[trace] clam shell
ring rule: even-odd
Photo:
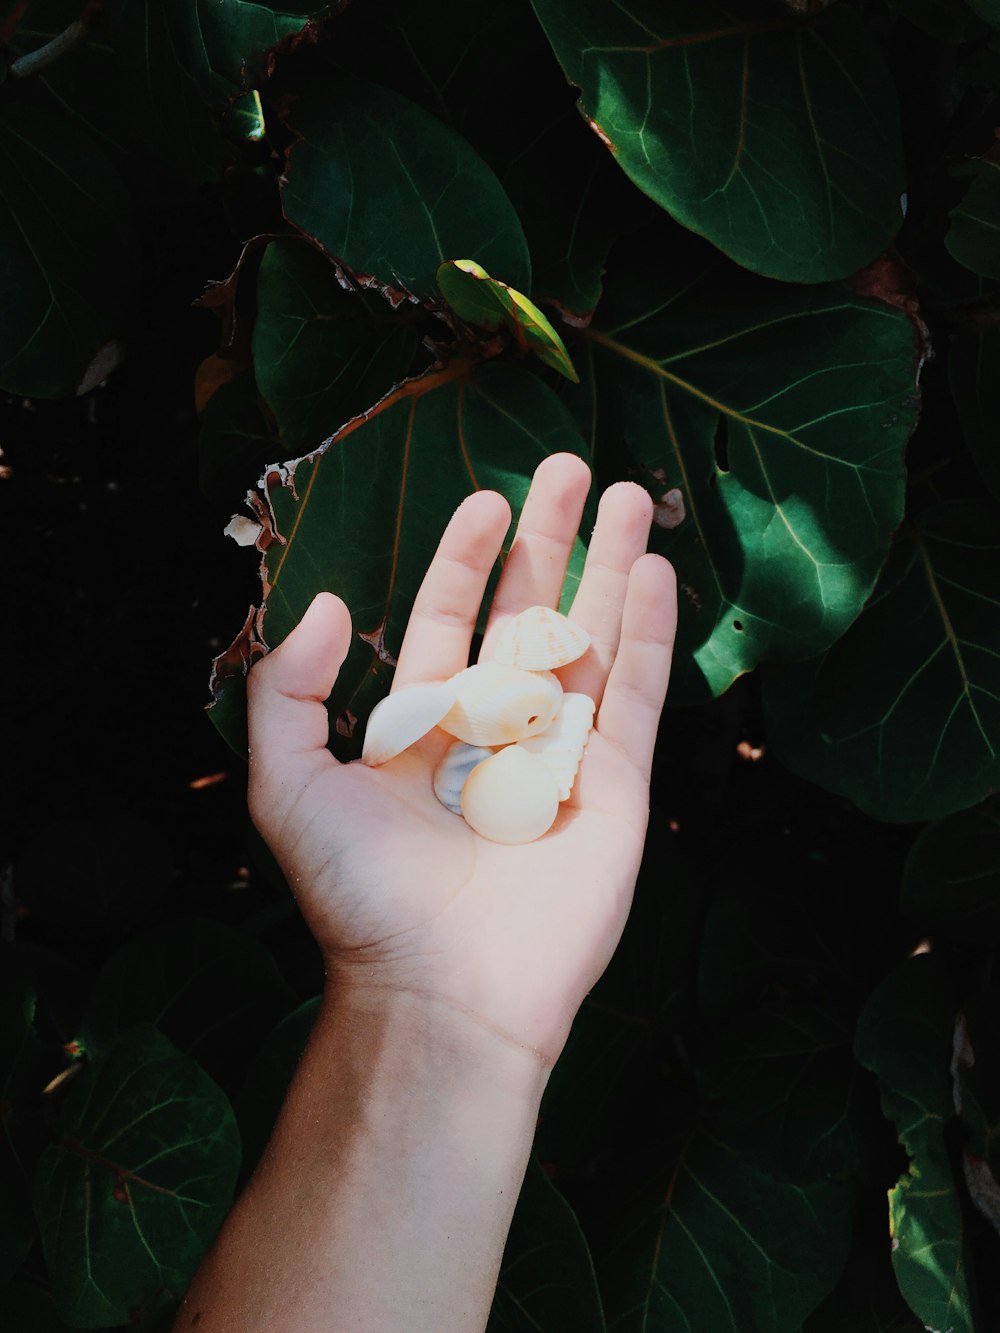
[[[461,792],[470,773],[481,762],[492,757],[493,753],[490,749],[456,741],[447,751],[434,772],[433,789],[438,800],[455,815],[461,815]]]
[[[559,784],[560,800],[566,800],[569,796],[592,728],[595,702],[586,694],[569,692],[564,694],[562,705],[554,720],[544,733],[520,742],[519,747],[538,757],[551,771]]]
[[[556,715],[562,699],[562,686],[551,672],[527,672],[490,661],[467,668],[452,678],[450,684],[455,688],[455,701],[445,716],[437,723],[444,731],[469,744],[484,746],[507,744],[528,738],[545,730]]]
[[[410,685],[388,695],[376,705],[368,719],[361,760],[367,765],[378,766],[395,757],[439,724],[452,706],[456,696],[453,681]]]
[[[550,828],[558,813],[559,793],[557,781],[543,762],[517,745],[510,745],[475,767],[468,777],[461,795],[461,811],[467,823],[481,836],[497,843],[518,844],[529,842],[541,836]]]
[[[528,670],[549,670],[563,666],[581,657],[588,649],[591,639],[587,631],[556,611],[546,606],[539,605],[528,608],[512,619],[500,635],[492,659],[501,664]]]

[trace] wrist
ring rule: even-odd
[[[466,1085],[480,1091],[494,1084],[506,1098],[538,1106],[553,1066],[545,1055],[450,999],[414,989],[331,979],[326,986],[317,1023],[328,1043],[350,1061],[352,1051],[370,1073],[376,1070],[388,1081],[396,1079],[410,1087],[421,1084],[454,1090]]]

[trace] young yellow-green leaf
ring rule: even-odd
[[[627,6],[600,0],[533,0],[534,8],[569,81],[581,90],[580,109],[631,179],[683,225],[703,235],[743,266],[788,281],[818,282],[848,276],[884,250],[903,221],[900,196],[906,187],[894,82],[865,19],[845,5],[825,5],[806,16],[780,0],[761,0],[736,7],[711,0],[635,0]]]
[[[671,689],[675,702],[721,693],[764,658],[806,658],[835,641],[858,615],[876,580],[904,506],[904,448],[916,417],[916,351],[910,321],[899,311],[856,295],[847,286],[791,287],[749,275],[679,228],[668,227],[626,244],[626,254],[609,266],[604,298],[593,323],[579,334],[591,355],[576,355],[587,384],[568,398],[590,394],[598,450],[608,471],[646,482],[657,500],[673,492],[668,526],[654,526],[652,545],[673,561],[679,577],[681,618]]]
[[[950,212],[951,222],[945,238],[946,248],[957,261],[975,273],[991,278],[1000,278],[1000,161],[990,156],[981,159],[970,168],[961,168],[962,174],[972,174],[972,180],[963,198]]]
[[[35,1178],[34,1207],[58,1313],[77,1328],[128,1323],[136,1307],[183,1293],[231,1203],[240,1155],[239,1135],[228,1099],[191,1057],[181,1054],[152,1025],[140,1024],[129,1029],[77,1079],[61,1107],[58,1141],[44,1152]]]
[[[939,818],[982,801],[1000,782],[1000,691],[997,686],[997,661],[1000,656],[1000,508],[987,499],[946,502],[922,513],[900,533],[874,596],[842,639],[822,658],[787,667],[768,666],[763,675],[769,739],[778,757],[793,770],[831,790],[846,794],[875,819],[904,822]]]
[[[700,1333],[704,1330],[798,1333],[802,1320],[824,1299],[838,1279],[849,1251],[852,1225],[852,1188],[847,1184],[824,1181],[803,1185],[780,1182],[748,1163],[726,1143],[707,1131],[698,1131],[687,1141],[645,1213],[636,1216],[613,1250],[602,1279],[609,1333]]]
[[[867,1000],[858,1020],[854,1050],[859,1061],[877,1076],[882,1090],[883,1111],[896,1125],[900,1141],[911,1159],[909,1168],[889,1194],[889,1221],[892,1240],[892,1263],[902,1295],[929,1329],[971,1333],[975,1330],[966,1278],[967,1263],[962,1213],[944,1138],[944,1124],[954,1113],[951,1063],[957,1003],[945,965],[933,954],[913,956],[888,976]]]
[[[440,264],[455,254],[477,254],[491,272],[500,273],[520,290],[530,290],[530,261],[521,225],[495,174],[460,135],[418,105],[384,87],[341,73],[302,90],[288,114],[288,122],[299,137],[290,147],[282,189],[282,203],[286,219],[355,273],[427,300],[436,294],[435,275]]]
[[[531,351],[545,363],[573,382],[580,382],[563,342],[543,313],[522,293],[490,276],[482,266],[472,260],[453,260],[442,264],[437,271],[438,288],[451,308],[463,321],[492,331],[504,324],[512,333],[521,351]]]

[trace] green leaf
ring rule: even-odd
[[[711,1329],[773,1333],[796,1333],[803,1319],[822,1301],[837,1281],[850,1249],[852,1192],[849,1186],[825,1182],[802,1185],[783,1184],[745,1161],[725,1143],[703,1130],[689,1140],[652,1205],[636,1218],[615,1249],[606,1279],[602,1280],[609,1333],[697,1333]]]
[[[944,241],[948,251],[958,262],[977,274],[992,278],[1000,278],[1000,159],[986,156],[970,166],[960,169],[962,175],[972,174],[972,181],[962,200],[950,213],[951,222]]]
[[[789,288],[736,270],[698,240],[672,228],[665,236],[658,229],[611,267],[596,322],[580,334],[592,350],[592,392],[600,457],[614,475],[634,475],[640,467],[655,495],[677,492],[670,528],[654,527],[652,545],[675,563],[682,591],[679,646],[671,688],[675,703],[720,693],[764,658],[792,659],[810,656],[836,640],[857,616],[877,577],[902,512],[904,488],[903,450],[916,416],[915,351],[910,323],[899,311],[856,296],[845,287]]]
[[[890,0],[890,8],[938,40],[950,43],[962,43],[971,41],[983,35],[985,30],[980,20],[970,12],[966,0]],[[968,0],[974,9],[976,0]]]
[[[135,308],[137,257],[130,219],[131,205],[123,183],[97,143],[79,123],[63,115],[42,87],[29,82],[28,87],[3,86],[0,102],[0,167],[5,205],[0,213],[0,304],[6,313],[0,328],[0,388],[29,397],[55,398],[95,387],[115,366]]]
[[[237,1126],[227,1098],[191,1058],[176,1051],[169,1041],[148,1024],[129,1029],[84,1073],[64,1102],[60,1118],[60,1140],[45,1151],[36,1176],[34,1204],[58,1314],[78,1328],[128,1322],[134,1306],[182,1294],[231,1203],[240,1154]]]
[[[561,0],[532,0],[568,80],[582,90],[580,109],[631,179],[684,226],[704,236],[742,266],[788,281],[818,282],[850,275],[884,250],[902,222],[900,197],[905,188],[898,110],[892,78],[864,19],[845,6],[831,6],[805,19],[790,12],[793,6],[767,0],[736,10],[702,0],[639,0],[627,7],[586,0],[569,7]]]
[[[299,137],[289,150],[281,198],[286,218],[362,279],[410,292],[426,301],[436,294],[435,275],[440,264],[455,255],[475,254],[485,267],[521,290],[530,290],[530,262],[521,226],[497,178],[463,138],[418,106],[388,89],[339,73],[331,81],[304,90],[287,117]]]
[[[944,1139],[944,1125],[954,1112],[950,1067],[957,1004],[945,966],[932,953],[912,957],[888,976],[868,999],[859,1017],[855,1040],[856,1058],[880,1079],[885,1115],[895,1122],[901,1142],[911,1159],[909,1168],[889,1194],[889,1213],[893,1266],[901,1292],[912,1309],[930,1329],[972,1333],[974,1329],[965,1273],[967,1268],[962,1215]]]
[[[132,115],[138,133],[196,183],[215,181],[234,160],[234,152],[223,132],[222,110],[264,78],[269,51],[302,30],[312,5],[296,5],[293,13],[284,12],[285,6],[252,3],[247,0],[113,0],[110,32],[126,81]]]
[[[1000,1003],[994,993],[987,992],[971,999],[956,1026],[952,1065],[955,1107],[963,1129],[962,1160],[963,1174],[971,1199],[996,1233],[1000,1233],[1000,1085],[1000,1058],[996,1037],[1000,1024]]]
[[[1000,700],[995,662],[1000,654],[1000,510],[988,500],[947,502],[924,512],[901,532],[875,596],[849,631],[824,658],[792,667],[768,667],[763,676],[769,739],[779,758],[796,772],[850,798],[875,818],[901,822],[938,818],[982,801],[1000,782]]]
[[[282,444],[287,452],[302,453],[321,444],[350,419],[368,408],[405,376],[410,367],[417,344],[417,326],[406,312],[397,312],[376,292],[346,290],[338,283],[334,266],[305,241],[290,238],[271,241],[262,258],[257,279],[257,313],[253,335],[253,358],[258,386],[279,424]]]
[[[441,118],[464,137],[495,171],[523,226],[532,260],[532,301],[555,304],[571,323],[585,321],[600,299],[602,269],[612,242],[652,214],[655,207],[623,174],[577,113],[551,49],[527,0],[506,0],[503,5],[469,5],[466,0],[440,0],[432,6],[415,7],[404,0],[370,0],[364,5],[353,5],[337,18],[338,57],[350,71],[391,87]],[[504,97],[502,117],[494,99],[482,96],[483,87],[501,86],[515,68],[520,86],[531,90],[530,97]]]
[[[471,260],[454,260],[441,265],[437,273],[437,283],[446,301],[460,319],[485,329],[495,330],[504,324],[514,335],[516,343],[521,351],[532,351],[545,363],[573,382],[579,381],[563,342],[542,312],[523,294],[491,277],[479,264]]]
[[[925,1333],[925,1326],[911,1311],[901,1296],[892,1268],[889,1247],[886,1243],[886,1212],[885,1193],[880,1179],[879,1187],[863,1194],[855,1222],[852,1252],[834,1292],[808,1317],[800,1333]]]
[[[320,450],[269,474],[266,504],[254,511],[273,525],[262,539],[268,593],[263,629],[268,645],[274,648],[297,623],[317,591],[326,588],[337,592],[352,610],[354,639],[328,706],[333,716],[332,738],[345,754],[359,755],[363,720],[386,690],[416,592],[448,520],[464,497],[476,489],[497,489],[510,500],[515,523],[537,464],[550,453],[569,451],[586,457],[586,449],[565,407],[539,379],[524,371],[494,362],[479,368],[473,379],[468,364],[457,361],[405,383],[362,419],[351,422]],[[564,611],[572,600],[582,572],[585,549],[579,540],[572,555],[561,605]],[[590,499],[580,530],[592,529],[596,502]],[[484,603],[488,607],[500,568],[491,577]],[[504,544],[504,559],[513,538],[513,525]]]
[[[497,1286],[486,1333],[605,1333],[606,1328],[594,1269],[588,1246],[572,1208],[546,1177],[534,1156],[528,1165],[504,1251]]]
[[[995,389],[1000,377],[1000,327],[985,325],[960,328],[951,338],[948,356],[949,382],[964,436],[983,479],[995,498],[1000,500],[1000,400]]]
[[[224,1080],[243,1073],[246,1061],[265,1035],[294,1006],[294,993],[281,976],[270,952],[258,940],[221,923],[198,917],[178,918],[133,939],[104,966],[95,984],[83,1022],[83,1042],[88,1051],[102,1051],[127,1028],[140,1021],[155,1025],[180,1051],[195,1058],[215,1079]]]
[[[1000,938],[1000,798],[994,797],[976,807],[956,813],[926,827],[916,839],[907,861],[900,902],[901,911],[953,939],[970,944],[988,944]]]
[[[851,1053],[852,1028],[841,1006],[793,1000],[739,1013],[707,1048],[698,1068],[699,1088],[708,1100],[722,1099],[713,1124],[729,1145],[745,1159],[780,1179],[807,1180],[844,1177],[859,1172],[863,1156],[861,1140],[867,1135],[868,1081],[861,1078]]]

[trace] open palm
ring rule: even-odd
[[[453,740],[438,729],[381,768],[339,764],[327,750],[328,718],[324,703],[350,646],[351,616],[341,599],[322,593],[283,644],[256,664],[249,676],[250,804],[252,816],[289,880],[338,987],[354,992],[395,991],[446,1003],[504,1039],[533,1049],[554,1064],[581,1001],[605,968],[625,925],[645,838],[650,764],[669,672],[676,613],[673,571],[660,556],[644,555],[653,506],[645,490],[624,482],[605,491],[571,617],[593,636],[584,657],[557,672],[564,689],[588,693],[597,705],[595,723],[575,785],[549,832],[535,842],[511,846],[487,842],[437,801],[432,788],[433,768]],[[496,492],[476,492],[454,514],[421,586],[405,635],[392,688],[448,678],[468,665],[472,635],[487,582],[510,522],[509,504]],[[539,464],[491,607],[481,658],[488,661],[495,638],[510,617],[531,604],[557,606],[591,478],[588,467],[575,455],[557,454]]]

